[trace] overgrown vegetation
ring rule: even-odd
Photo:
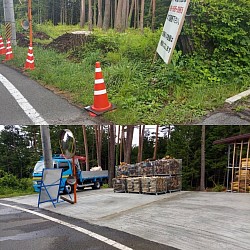
[[[34,192],[32,185],[32,179],[30,178],[22,178],[20,179],[18,178],[14,175],[10,173],[6,173],[5,171],[1,170],[0,171],[0,198],[16,196],[22,195],[31,194]]]
[[[170,65],[165,65],[159,57],[153,60],[161,32],[161,28],[153,33],[149,29],[145,29],[143,35],[137,30],[128,30],[124,33],[117,33],[111,30],[105,33],[95,28],[91,41],[68,53],[62,54],[40,47],[34,47],[36,69],[28,73],[32,78],[41,82],[45,85],[52,85],[70,93],[75,102],[84,106],[92,104],[93,100],[94,70],[96,60],[100,61],[110,101],[118,106],[115,112],[104,114],[105,118],[117,124],[153,123],[168,124],[191,123],[208,112],[223,106],[225,99],[244,90],[249,87],[250,57],[250,24],[249,20],[250,2],[246,0],[241,0],[234,2],[225,0],[218,2],[214,0],[193,0],[188,11],[192,14],[191,22],[187,20],[183,29],[182,35],[190,38],[193,54],[185,54],[179,49],[181,44],[178,45]],[[54,38],[66,31],[74,30],[79,27],[47,24],[45,25],[36,25],[34,30],[46,32],[49,36]],[[22,48],[15,48],[15,59],[9,63],[19,67],[23,67],[27,50]]]

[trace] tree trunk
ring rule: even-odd
[[[87,171],[91,170],[89,168],[89,160],[88,145],[87,139],[86,126],[84,125],[82,125],[83,132],[84,146],[85,151],[86,163],[86,171]]]
[[[120,149],[120,162],[121,164],[123,157],[122,159],[123,146],[123,144],[125,148],[124,141],[124,126],[122,126],[121,131],[122,129],[121,134]]]
[[[151,28],[153,32],[155,28],[155,20],[156,16],[155,18],[156,8],[156,0],[152,0],[152,21]]]
[[[124,151],[124,161],[129,164],[131,160],[132,143],[133,138],[134,126],[132,125],[128,125],[127,128],[127,133],[125,146]]]
[[[135,7],[135,0],[132,0],[129,13],[128,20],[128,27],[132,26],[131,25],[133,11]]]
[[[105,30],[105,31],[109,29],[110,25],[111,11],[111,4],[110,0],[106,0],[105,3],[105,10],[103,24],[103,30]]]
[[[115,176],[115,127],[114,125],[110,125],[109,128],[110,137],[109,142],[109,164],[108,169],[109,183],[109,187],[112,187],[112,180]]]
[[[157,154],[158,143],[158,139],[159,125],[156,125],[156,137],[155,141],[156,139],[155,143],[154,152],[153,159],[156,160]]]
[[[101,158],[102,140],[102,126],[96,125],[95,126],[95,131],[96,145],[97,161],[98,166],[102,166]]]
[[[145,125],[141,126],[140,124],[139,131],[140,129],[139,136],[139,140],[138,155],[138,159],[137,157],[138,162],[141,162],[142,161],[143,147],[144,135],[145,129]]]
[[[98,0],[98,19],[97,26],[98,28],[102,28],[103,21],[102,18],[102,0]]]
[[[122,24],[121,31],[124,32],[127,26],[128,19],[127,8],[128,1],[121,1],[123,2],[122,9]]]
[[[80,27],[83,28],[85,24],[85,0],[81,0],[81,4],[80,19]]]
[[[118,129],[117,143],[116,154],[116,165],[119,165],[120,161],[119,163],[119,156],[120,142],[120,126],[119,124]]]
[[[92,0],[88,0],[88,6],[89,4],[88,8],[89,6],[88,15],[88,27],[89,31],[92,31],[93,29],[93,22],[92,18],[93,20],[92,5]]]
[[[97,24],[97,18],[96,20],[97,16],[97,0],[94,0],[93,16],[93,24],[95,28]]]
[[[141,7],[140,22],[140,28],[142,34],[144,31],[144,12],[145,4],[145,0],[141,0]]]
[[[200,191],[204,191],[205,189],[205,137],[206,139],[205,132],[205,125],[202,125],[202,129],[201,146],[201,166],[200,183]]]
[[[123,31],[122,30],[122,13],[123,1],[125,0],[119,0],[117,6],[116,12],[115,23],[115,29],[119,32]]]

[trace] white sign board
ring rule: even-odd
[[[62,175],[62,169],[43,169],[43,173],[42,177],[40,190],[38,202],[38,208],[40,203],[48,202],[49,201],[53,203],[54,201],[58,201],[59,192]]]
[[[157,52],[161,57],[167,64],[170,63],[173,52],[179,35],[182,28],[186,13],[190,0],[172,0],[167,17],[165,23],[163,31],[157,48]]]

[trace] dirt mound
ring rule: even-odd
[[[37,32],[33,34],[33,38],[36,38],[42,40],[47,40],[51,38],[51,37],[46,34],[47,33],[41,32]]]
[[[28,37],[25,35],[21,33],[17,33],[16,36],[17,45],[21,47],[28,47],[30,42]]]
[[[17,45],[21,47],[28,47],[30,43],[29,36],[28,34],[18,33],[16,35]],[[33,38],[39,39],[42,40],[46,40],[50,38],[46,33],[42,32],[34,32],[33,34]],[[38,45],[38,43],[33,42],[33,45]]]
[[[91,37],[92,36],[82,33],[65,33],[52,41],[50,44],[46,45],[46,48],[50,48],[54,49],[59,52],[64,53],[62,52],[67,52],[72,49],[74,49],[81,46],[87,42],[90,41]]]

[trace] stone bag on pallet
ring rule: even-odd
[[[136,165],[138,169],[138,175],[141,176],[150,176],[154,175],[154,162],[146,161],[145,162],[141,162],[136,164]]]
[[[174,159],[162,159],[160,160],[156,160],[154,163],[154,174],[157,175],[173,175],[180,174],[181,172],[181,164],[180,160]]]
[[[114,190],[114,192],[126,192],[127,190],[127,183],[126,178],[113,178],[112,182]]]
[[[127,192],[130,192],[141,193],[141,182],[140,177],[136,177],[132,178],[128,177],[130,178],[127,178]]]
[[[167,192],[167,177],[153,176],[151,177],[142,177],[141,179],[142,193],[151,193],[155,194],[159,193],[163,193]]]
[[[182,179],[181,175],[175,175],[173,176],[167,176],[167,190],[168,192],[175,191],[180,191],[182,188]]]
[[[118,166],[116,166],[116,172],[115,176],[118,178],[122,177],[130,175],[129,174],[129,172],[130,164],[124,163],[122,163]]]

